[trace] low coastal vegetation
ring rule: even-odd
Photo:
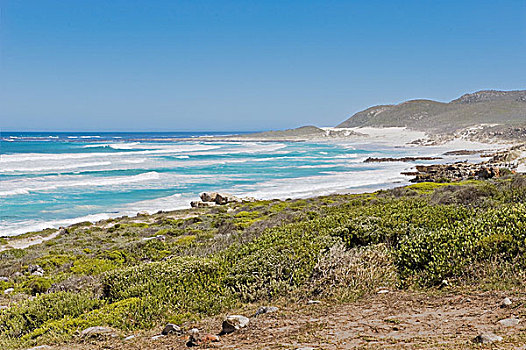
[[[81,223],[69,227],[52,240],[23,249],[13,249],[0,252],[0,287],[2,291],[0,317],[0,348],[16,348],[73,341],[83,329],[93,326],[111,326],[124,332],[153,328],[167,321],[180,325],[250,303],[267,302],[285,297],[289,300],[327,299],[337,302],[354,300],[382,287],[416,290],[434,290],[445,287],[470,289],[523,291],[526,279],[526,177],[509,175],[499,179],[453,183],[421,183],[385,191],[354,195],[335,195],[298,200],[234,203],[223,206],[118,218],[94,223]],[[522,306],[517,312],[526,312]]]

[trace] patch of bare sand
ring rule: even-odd
[[[37,235],[28,237],[18,238],[9,238],[8,243],[0,246],[0,252],[11,249],[25,249],[31,246],[36,245],[55,238],[59,235],[63,233],[63,230],[58,230],[46,236]]]

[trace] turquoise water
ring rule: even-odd
[[[407,182],[407,178],[398,174],[407,168],[407,164],[391,163],[367,164],[362,161],[368,157],[404,155],[407,150],[349,143],[226,142],[199,142],[191,139],[204,133],[86,133],[3,133],[1,137],[0,180],[1,221],[0,235],[10,235],[87,220],[93,221],[114,216],[133,215],[138,212],[188,208],[190,200],[196,200],[201,191],[223,191],[242,196],[250,196],[263,199],[278,198],[294,198],[338,192],[358,192],[368,189],[388,187]],[[186,137],[185,141],[163,141],[169,137]]]

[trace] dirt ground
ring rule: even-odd
[[[252,318],[248,327],[229,335],[222,336],[219,343],[210,343],[196,348],[235,349],[298,349],[303,347],[318,349],[476,349],[484,348],[499,349],[526,349],[526,295],[511,295],[500,292],[459,294],[443,293],[431,294],[392,291],[388,293],[365,297],[356,302],[336,305],[298,303],[279,307],[279,311]],[[138,334],[132,339],[115,338],[67,345],[56,349],[187,349],[184,337],[166,336],[153,340],[154,331]],[[218,334],[221,328],[222,316],[204,320],[194,325],[204,333]],[[471,340],[481,332],[492,332],[503,337],[503,341],[488,345],[473,344]],[[518,325],[510,327],[501,326],[497,321],[514,316],[522,320]],[[501,308],[500,303],[508,295],[513,302],[510,307]],[[253,314],[257,306],[238,311],[247,316]]]

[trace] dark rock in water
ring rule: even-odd
[[[503,339],[502,337],[489,332],[487,333],[483,333],[475,337],[472,341],[475,343],[484,344],[488,344],[500,341],[504,340]]]
[[[181,328],[178,326],[174,324],[168,323],[164,328],[161,333],[162,335],[166,335],[173,334],[182,335],[183,332]]]
[[[423,160],[435,160],[444,159],[441,157],[424,156],[422,157],[411,157],[391,158],[390,157],[384,158],[376,158],[370,157],[365,160],[364,163],[381,162],[398,162],[396,161],[405,162],[409,162]]]
[[[85,329],[80,332],[81,337],[89,338],[100,337],[113,337],[117,336],[116,332],[113,328],[100,326],[93,326],[95,327],[90,327]]]
[[[444,153],[444,155],[451,155],[455,156],[462,155],[470,155],[482,153],[487,151],[483,150],[455,150],[453,151],[449,151]]]
[[[232,316],[227,316],[222,325],[222,330],[220,334],[220,335],[227,334],[231,333],[247,326],[249,322],[249,320],[247,317],[239,315],[230,315]]]

